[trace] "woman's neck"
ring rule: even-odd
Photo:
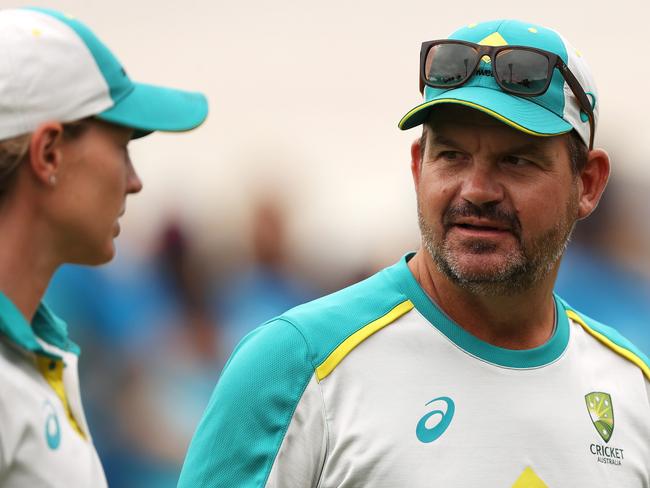
[[[0,234],[2,241],[0,248],[0,292],[4,293],[20,311],[29,323],[32,319],[48,286],[50,280],[60,263],[55,259],[55,254],[49,245],[52,241],[52,237],[48,231],[48,227],[41,222],[28,206],[21,206],[19,202],[14,201],[4,203],[0,209]]]

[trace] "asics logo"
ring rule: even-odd
[[[45,422],[45,436],[47,444],[51,450],[55,450],[59,447],[61,440],[61,432],[59,422],[54,408],[50,402],[46,401],[44,407],[47,416]]]
[[[430,443],[438,439],[446,430],[449,426],[453,418],[455,411],[455,405],[452,399],[448,397],[438,397],[425,404],[430,405],[434,403],[436,408],[422,417],[418,423],[416,429],[416,435],[419,440],[424,443]],[[429,420],[435,417],[438,423]],[[444,410],[440,409],[444,406]]]

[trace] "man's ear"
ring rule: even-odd
[[[422,138],[418,138],[411,144],[411,170],[413,179],[416,189],[418,188],[420,178],[422,163],[422,145]]]
[[[38,126],[32,134],[29,149],[29,165],[35,178],[42,183],[51,185],[56,181],[57,173],[60,167],[62,157],[63,127],[61,123],[57,122],[47,122]]]
[[[601,149],[594,149],[589,152],[587,161],[584,167],[578,176],[579,192],[578,219],[583,219],[592,213],[597,206],[608,181],[610,173],[610,160],[607,152]]]

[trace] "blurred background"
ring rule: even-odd
[[[111,47],[133,79],[201,91],[208,95],[212,110],[206,125],[193,133],[177,135],[155,134],[131,144],[132,158],[144,182],[144,192],[129,199],[115,261],[101,268],[63,267],[54,278],[46,300],[68,322],[74,339],[81,345],[82,389],[91,427],[110,485],[115,488],[174,487],[186,448],[230,350],[246,332],[285,309],[354,282],[393,262],[419,245],[415,204],[409,168],[409,146],[420,130],[398,131],[398,119],[419,102],[417,71],[420,41],[443,37],[464,24],[503,16],[524,19],[560,30],[589,61],[599,87],[600,121],[596,144],[609,150],[613,163],[613,179],[596,214],[579,225],[562,267],[557,289],[573,306],[616,327],[650,354],[650,126],[646,91],[650,73],[645,48],[650,4],[641,1],[595,2],[554,0],[533,4],[511,0],[495,2],[357,1],[244,1],[64,0],[40,5],[64,10],[85,22]],[[35,4],[0,0],[2,7]]]

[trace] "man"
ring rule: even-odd
[[[423,43],[421,55],[421,85],[425,101],[400,121],[402,130],[424,123],[422,138],[413,144],[411,154],[422,241],[421,249],[359,284],[289,311],[245,337],[228,363],[189,450],[180,481],[180,487],[506,487],[650,487],[650,369],[647,358],[613,330],[580,314],[552,292],[560,260],[575,222],[593,212],[607,182],[610,161],[604,151],[592,148],[599,102],[585,60],[554,31],[519,21],[494,21],[463,27],[446,40]]]
[[[118,219],[124,214],[127,196],[140,192],[142,184],[129,157],[128,143],[155,130],[184,131],[201,125],[207,114],[207,101],[203,95],[133,82],[111,52],[86,26],[74,18],[52,10],[23,8],[0,11],[0,136],[0,333],[0,485],[5,488],[24,487],[72,488],[103,487],[107,484],[82,408],[77,371],[79,348],[68,338],[66,325],[41,300],[53,273],[63,263],[100,264],[109,261],[115,254],[114,240],[120,230]]]

